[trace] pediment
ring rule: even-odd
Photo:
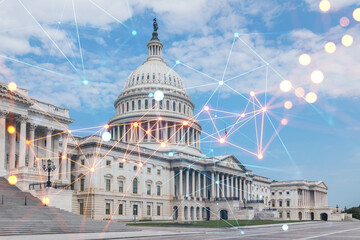
[[[241,170],[246,172],[247,170],[245,166],[233,155],[228,155],[224,156],[220,156],[218,157],[219,161],[217,162],[222,163],[222,165],[230,168],[237,169]]]

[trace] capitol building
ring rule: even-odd
[[[185,90],[181,77],[163,61],[163,44],[159,39],[156,27],[148,44],[148,56],[145,62],[134,70],[127,79],[123,90],[114,102],[115,114],[98,134],[85,137],[79,137],[69,130],[69,125],[73,122],[67,109],[31,98],[27,90],[19,87],[14,92],[4,83],[0,83],[0,173],[4,178],[14,174],[18,178],[17,186],[24,191],[28,191],[41,199],[46,195],[50,200],[49,204],[94,219],[107,219],[128,221],[139,220],[173,220],[177,221],[233,219],[336,220],[344,220],[344,215],[327,206],[327,187],[323,181],[272,181],[268,178],[256,175],[252,170],[246,167],[233,155],[209,157],[201,152],[201,140],[202,127],[194,116],[194,104]],[[43,188],[47,175],[42,169],[49,158],[57,168],[52,174],[53,188]],[[107,133],[110,137],[106,141],[101,133]]]

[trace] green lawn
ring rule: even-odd
[[[284,221],[262,220],[237,220],[239,221],[233,220],[215,220],[213,221],[202,221],[180,222],[146,222],[132,223],[128,223],[128,225],[139,226],[148,226],[169,227],[207,227],[212,228],[221,227],[227,227],[248,226],[254,225],[275,224],[284,223],[301,222],[299,221]]]

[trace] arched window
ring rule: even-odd
[[[138,110],[142,109],[141,108],[141,100],[138,100]]]
[[[166,80],[166,75],[164,73],[164,80]]]
[[[155,99],[152,99],[152,108],[155,109]]]
[[[162,109],[163,103],[162,99],[159,103],[159,109]]]
[[[173,111],[176,111],[176,104],[174,100],[173,105]]]
[[[181,104],[180,102],[178,107],[180,107],[178,109],[181,114]]]
[[[122,110],[121,108],[122,111],[120,112],[124,113],[125,109],[124,108],[124,103],[122,103]]]
[[[169,107],[170,103],[169,100],[167,100],[166,105],[166,110],[170,110],[169,109],[170,105]]]
[[[127,102],[126,105],[126,110],[128,113],[129,109],[129,102]]]
[[[146,98],[145,103],[145,109],[148,109],[148,100]]]
[[[171,83],[171,77],[170,75],[169,80]]]
[[[186,107],[184,103],[183,110],[184,115],[186,111]]]
[[[139,74],[137,77],[137,82],[139,79]]]
[[[136,77],[133,77],[132,82],[134,85],[135,78]]]
[[[153,81],[155,78],[155,74],[153,74]]]
[[[136,194],[138,193],[138,181],[136,177],[133,182],[133,193]]]
[[[134,112],[135,108],[135,101],[132,101],[132,109]]]
[[[144,75],[142,75],[142,80],[144,80]]]
[[[149,80],[150,76],[149,78],[149,73],[147,76],[147,80]]]

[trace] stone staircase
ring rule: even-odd
[[[94,220],[59,209],[54,207],[44,206],[39,199],[26,192],[22,192],[20,189],[13,185],[10,185],[5,178],[0,178],[0,235],[42,234],[52,234],[75,233],[104,232],[114,232],[131,231],[131,229],[123,223],[103,221]],[[25,197],[26,199],[26,206],[25,203]]]

